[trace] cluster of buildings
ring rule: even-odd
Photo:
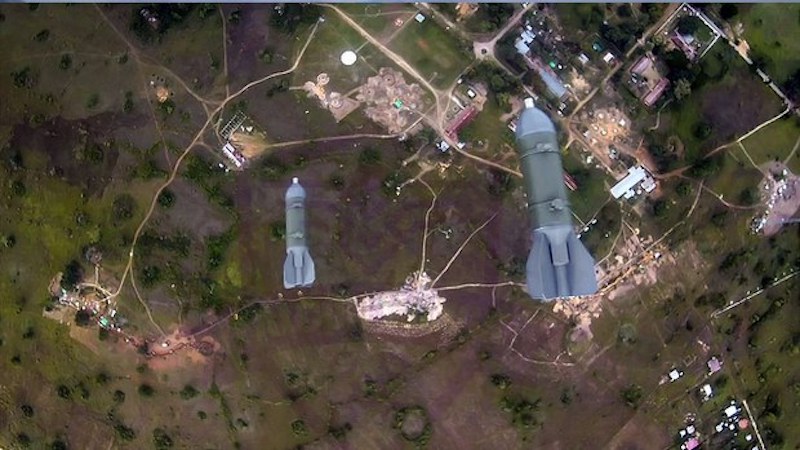
[[[720,405],[716,403],[714,417],[706,430],[698,421],[694,413],[687,414],[684,424],[677,432],[677,441],[680,445],[680,450],[694,450],[703,446],[707,448],[738,448],[742,444],[746,445],[746,450],[762,450],[757,441],[755,427],[751,430],[751,421],[743,413],[743,408],[734,398]],[[711,383],[704,383],[697,391],[702,403],[706,404],[716,395]],[[723,363],[718,357],[713,356],[705,363],[708,369],[707,376],[711,377],[722,370]],[[673,367],[662,381],[675,382],[684,377],[684,371]],[[705,430],[701,433],[701,428]],[[744,434],[740,438],[740,433]],[[713,423],[713,431],[711,427]]]
[[[718,27],[700,11],[696,10],[691,5],[684,4],[667,23],[663,32],[663,36],[669,47],[676,48],[683,52],[689,61],[695,62],[704,56],[722,35]],[[642,56],[630,67],[629,72],[630,77],[626,84],[633,94],[647,107],[653,107],[670,87],[670,82],[666,77],[666,71],[661,62],[650,52],[649,52]],[[703,25],[702,33],[698,31],[692,34],[685,34],[680,32],[677,25],[681,19],[686,17],[696,17]],[[712,39],[700,39],[701,34],[707,34]]]
[[[649,193],[656,189],[656,183],[651,174],[641,165],[637,165],[628,169],[628,174],[621,180],[611,188],[610,192],[614,199],[624,198],[625,200],[629,200],[643,193]]]
[[[666,91],[670,84],[669,80],[664,76],[665,71],[659,67],[652,53],[647,53],[636,61],[629,71],[630,75],[628,86],[633,93],[640,99],[645,106],[650,107],[656,103]]]
[[[534,71],[542,81],[550,96],[562,103],[559,108],[559,112],[563,112],[567,105],[563,103],[570,96],[573,89],[569,81],[565,82],[564,78],[570,79],[589,67],[590,57],[585,53],[581,52],[576,57],[574,51],[566,47],[564,39],[557,31],[547,14],[533,9],[530,14],[525,20],[514,43],[515,50],[522,58],[528,69]],[[614,64],[617,58],[598,41],[595,41],[591,49],[608,65]],[[577,61],[576,67],[571,66],[568,61]]]
[[[475,84],[465,83],[462,78],[457,81],[458,87],[454,92],[454,110],[445,127],[445,133],[449,138],[458,142],[458,147],[463,148],[466,144],[459,139],[458,132],[474,120],[483,108],[483,106],[487,100],[487,92],[485,87],[481,84]],[[445,152],[451,147],[446,141],[440,141],[436,145],[440,151]]]

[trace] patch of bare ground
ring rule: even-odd
[[[228,22],[227,26],[228,40],[227,52],[228,56],[228,82],[233,93],[249,82],[266,74],[284,70],[289,66],[291,57],[288,37],[270,28],[269,24],[272,8],[254,4],[222,5],[223,12],[230,14],[234,9],[238,11],[239,19],[237,23]]]
[[[651,418],[644,412],[640,412],[632,417],[617,433],[609,443],[606,448],[610,450],[643,450],[657,448],[668,448],[671,442],[669,435],[665,430],[663,426],[653,422]]]

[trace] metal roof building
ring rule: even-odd
[[[628,175],[611,188],[610,192],[615,199],[619,199],[621,197],[628,199],[632,198],[635,194],[633,190],[640,183],[646,180],[649,180],[647,187],[651,187],[648,192],[652,191],[655,187],[654,183],[645,169],[641,166],[635,166],[628,169]]]

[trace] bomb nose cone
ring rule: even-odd
[[[307,196],[305,190],[299,182],[299,178],[295,177],[292,180],[292,184],[288,188],[286,192],[286,199],[299,198],[303,199]]]
[[[533,105],[532,99],[528,98],[525,103],[525,108],[521,113],[520,117],[517,124],[516,135],[517,139],[536,133],[541,133],[543,132],[552,133],[556,132],[554,124],[548,116],[542,111]]]
[[[524,99],[524,105],[526,109],[535,107],[534,106],[534,102],[533,98],[529,97],[528,97]]]

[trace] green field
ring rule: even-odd
[[[751,49],[751,56],[760,55],[765,55],[767,59],[766,72],[780,84],[786,81],[796,70],[800,69],[800,60],[797,56],[800,52],[800,4],[793,3],[779,4],[765,4],[754,4],[742,15],[736,19],[743,21],[744,29],[744,37],[747,41]]]
[[[720,145],[728,143],[745,134],[758,125],[780,113],[782,106],[779,98],[751,72],[739,58],[734,57],[732,50],[727,46],[717,43],[701,62],[702,71],[708,78],[704,84],[692,92],[689,98],[681,102],[674,102],[661,114],[665,127],[680,138],[685,148],[684,156],[687,160],[692,161]],[[709,136],[703,137],[695,131],[700,124],[707,124],[710,128]]]
[[[413,16],[419,11],[413,5],[405,4],[388,4],[373,3],[369,4],[345,4],[337,5],[350,17],[360,24],[363,28],[381,40],[384,36],[387,37],[397,29],[394,24],[395,19],[401,19],[404,21],[413,20]]]
[[[422,23],[411,22],[396,36],[388,46],[402,57],[436,87],[442,89],[447,88],[452,85],[474,57],[468,48],[467,44],[460,41],[451,33],[442,28],[429,18]]]
[[[788,158],[800,138],[800,119],[794,116],[790,116],[786,118],[779,120],[760,130],[742,142],[748,152],[758,165],[766,162],[778,159],[782,161]]]

